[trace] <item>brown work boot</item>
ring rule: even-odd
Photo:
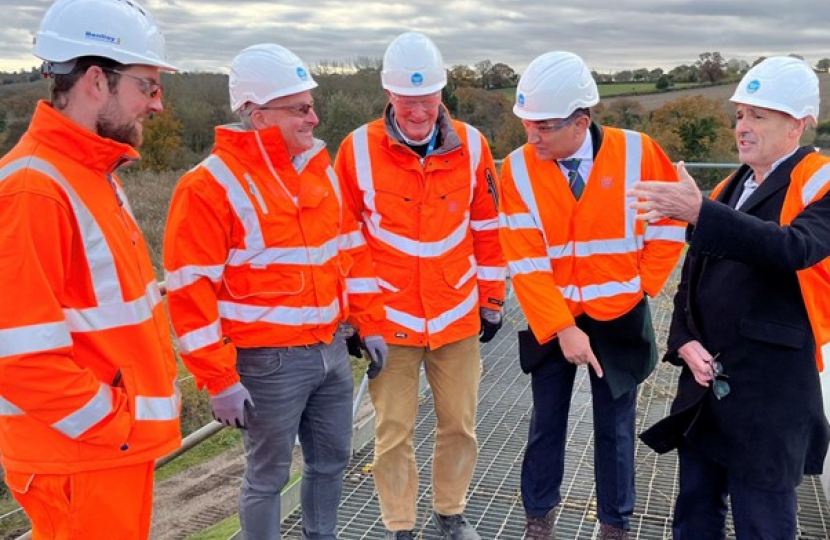
[[[613,526],[605,523],[600,523],[600,531],[599,540],[628,540],[629,536],[629,531],[619,528]]]
[[[527,515],[524,540],[556,540],[554,524],[555,520],[555,508],[550,510],[546,516],[542,518],[537,518]]]

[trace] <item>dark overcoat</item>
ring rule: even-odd
[[[778,224],[792,169],[813,149],[804,147],[782,163],[765,179],[738,212],[733,209],[751,170],[744,165],[733,174],[715,201],[704,200],[696,227],[690,227],[686,234],[690,243],[676,299],[665,360],[683,366],[671,415],[643,433],[641,439],[660,453],[682,444],[727,467],[737,478],[760,489],[785,490],[800,484],[803,474],[820,474],[828,445],[830,429],[824,414],[816,360],[816,346],[796,273],[830,256],[830,194],[808,205],[787,228]],[[686,364],[677,355],[677,348],[695,339],[721,361],[731,392],[719,401],[710,388],[698,385]]]

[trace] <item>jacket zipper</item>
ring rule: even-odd
[[[263,214],[268,214],[268,209],[264,200],[257,188],[251,177],[248,173],[244,173],[244,176],[248,184],[250,192],[254,196],[258,203]]]

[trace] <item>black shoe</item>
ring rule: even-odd
[[[385,536],[385,540],[414,540],[414,535],[412,530],[391,531],[387,530]]]

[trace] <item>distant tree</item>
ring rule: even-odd
[[[804,57],[801,55],[795,53],[791,53],[787,56],[803,60],[804,60]]]
[[[602,84],[609,83],[613,82],[613,76],[609,74],[602,74],[595,71],[591,71],[591,75],[597,84]]]
[[[490,71],[490,84],[489,88],[506,88],[516,86],[518,81],[518,75],[509,65],[502,63],[495,63]]]
[[[705,98],[701,94],[687,98],[679,99],[664,106],[653,113],[647,130],[673,159],[689,161],[710,161],[729,158],[732,154],[733,146],[732,124],[731,119],[724,109],[721,101]]]
[[[488,89],[489,80],[491,72],[493,68],[493,63],[489,60],[483,60],[476,63],[474,67],[478,74],[478,78],[482,88]]]
[[[632,73],[634,81],[642,82],[648,79],[649,74],[649,70],[646,68],[641,68],[633,71]]]
[[[629,70],[624,70],[614,74],[614,81],[617,82],[623,82],[623,83],[631,81],[633,77],[633,73]]]
[[[689,83],[697,82],[699,78],[698,70],[694,66],[684,65],[677,66],[669,71],[668,75],[674,82]]]
[[[647,116],[645,109],[639,101],[629,98],[617,98],[606,103],[601,103],[592,110],[592,116],[598,123],[615,127],[638,130],[642,129]]]
[[[515,149],[523,145],[526,141],[526,133],[520,120],[514,114],[504,114],[502,117],[502,122],[496,134],[495,139],[491,139],[490,141],[494,158],[499,159],[506,157],[511,152]]]
[[[648,80],[651,81],[656,81],[660,79],[664,74],[664,70],[660,68],[656,68],[649,71]]]
[[[727,76],[731,79],[738,79],[749,70],[749,65],[746,61],[733,58],[734,59],[729,59],[726,63],[726,72]]]
[[[823,58],[816,63],[816,68],[818,71],[825,72],[830,72],[830,58]]]
[[[137,165],[139,169],[158,171],[170,170],[178,167],[177,158],[183,145],[181,135],[182,125],[174,116],[173,108],[169,105],[162,112],[154,114],[152,118],[144,122],[144,136],[141,151],[142,158]]]
[[[661,90],[665,90],[669,88],[674,84],[670,76],[665,75],[661,75],[657,80],[655,84],[656,89]]]
[[[456,116],[458,111],[458,100],[455,94],[455,89],[454,85],[446,84],[442,90],[441,94],[442,102],[448,110],[452,116]]]
[[[6,130],[7,124],[7,111],[4,109],[0,109],[0,133],[4,132]]]
[[[448,84],[452,85],[457,88],[467,86],[478,86],[479,84],[476,70],[467,65],[459,64],[453,66],[448,72]]]
[[[703,79],[711,84],[715,84],[723,78],[726,72],[726,64],[720,52],[706,52],[699,55],[699,59],[695,64]]]
[[[455,95],[458,100],[458,118],[475,126],[482,132],[489,141],[493,141],[504,123],[512,114],[512,104],[509,98],[502,92],[490,92],[478,88],[464,87],[456,90]]]

